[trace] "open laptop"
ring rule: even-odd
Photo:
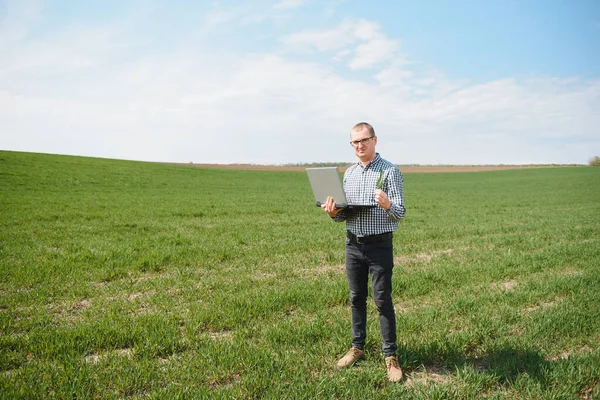
[[[317,168],[306,168],[311,187],[315,198],[316,205],[319,207],[325,202],[328,196],[330,196],[335,200],[336,208],[350,208],[371,207],[375,207],[377,204],[349,204],[344,191],[342,179],[337,167],[319,167]]]

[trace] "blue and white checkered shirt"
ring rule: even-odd
[[[337,222],[346,221],[346,229],[358,237],[375,235],[395,231],[405,214],[405,208],[403,196],[403,177],[397,166],[386,160],[377,153],[375,158],[365,166],[360,163],[350,166],[345,172],[343,181],[345,193],[349,204],[373,204],[377,207],[351,208],[340,211],[333,220]],[[392,204],[388,211],[376,204],[374,197],[378,179],[382,171],[383,184],[381,190],[387,194]]]

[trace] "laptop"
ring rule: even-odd
[[[316,168],[306,168],[311,187],[315,198],[316,206],[320,207],[326,200],[328,196],[331,196],[335,201],[336,208],[350,208],[371,207],[375,207],[377,204],[349,204],[344,191],[342,179],[337,167],[318,167]]]

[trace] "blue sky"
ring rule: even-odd
[[[584,163],[600,153],[600,2],[594,0],[412,1],[305,0],[211,1],[0,1],[0,149],[152,161],[275,164],[324,161],[354,161],[348,138],[351,127],[360,120],[372,123],[379,137],[378,152],[396,164],[483,164]]]

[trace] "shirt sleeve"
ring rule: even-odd
[[[387,186],[387,194],[392,204],[387,213],[390,220],[399,221],[404,217],[406,212],[403,195],[403,176],[398,168],[391,168],[386,178]]]
[[[343,209],[334,217],[332,217],[332,220],[336,222],[342,222],[347,220],[349,210],[347,209]]]

